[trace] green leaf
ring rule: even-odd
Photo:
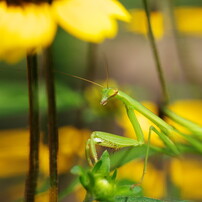
[[[111,175],[111,180],[114,181],[115,181],[117,174],[117,169],[115,169],[112,176]]]
[[[101,161],[103,160],[99,160],[94,166],[92,170],[92,173],[96,173],[100,171],[99,170],[103,162]]]
[[[89,185],[91,186],[92,182],[91,175],[90,177],[88,172],[87,174],[81,175],[80,178],[79,178],[82,185],[85,189],[88,189]]]
[[[102,174],[100,175],[105,176],[109,175],[110,171],[110,163],[109,152],[108,154],[107,150],[105,150],[100,158],[101,159],[97,162],[92,171],[93,173]]]
[[[89,171],[88,170],[87,174],[89,181],[89,185],[87,186],[91,188],[94,187],[95,183],[95,178],[93,174]]]
[[[140,186],[136,186],[133,188],[131,188],[131,185],[121,185],[123,186],[118,186],[116,193],[116,196],[119,197],[124,197],[135,196],[137,197],[142,196],[142,188]]]
[[[143,146],[135,147],[131,147],[124,149],[120,150],[116,152],[110,156],[111,164],[111,170],[115,169],[116,168],[120,167],[125,164],[132,160],[137,159],[143,158],[145,157],[147,145],[141,145]],[[154,148],[150,147],[149,154],[149,155],[153,155],[157,153],[158,153]]]
[[[72,174],[81,176],[82,175],[84,174],[84,171],[82,167],[77,165],[73,167],[70,171]]]

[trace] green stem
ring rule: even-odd
[[[148,0],[143,0],[143,3],[147,19],[148,27],[148,35],[150,40],[151,46],[154,56],[159,79],[161,84],[163,95],[164,100],[163,100],[166,105],[169,101],[168,91],[167,88],[161,65],[159,55],[157,50],[157,46],[156,45],[155,40],[152,29],[150,18],[150,13],[148,5]]]
[[[25,193],[25,201],[28,202],[34,202],[34,199],[37,185],[37,181],[39,166],[39,141],[40,137],[39,120],[39,114],[38,93],[38,85],[37,60],[37,56],[35,55],[27,55],[27,71],[29,99],[29,111],[30,137],[30,141],[29,162],[29,166],[28,175],[26,180]]]
[[[49,154],[50,162],[49,166],[50,172],[50,187],[51,185],[50,192],[50,202],[54,202],[58,201],[58,184],[57,163],[58,143],[58,133],[56,115],[56,105],[55,96],[54,79],[52,66],[51,62],[51,58],[50,49],[47,49],[45,53],[46,59],[46,64],[44,65],[46,82],[47,93],[48,105],[48,127],[49,147]]]

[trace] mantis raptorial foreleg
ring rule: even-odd
[[[94,146],[98,145],[109,148],[119,149],[121,148],[133,146],[138,146],[142,145],[142,143],[140,144],[137,140],[120,136],[109,133],[98,131],[96,131],[91,134],[91,138],[89,139],[88,140],[86,144],[86,157],[90,165],[92,166],[93,164],[91,160],[91,155],[93,159],[95,163],[96,162],[98,158],[97,157],[96,147]]]
[[[93,166],[93,165],[98,159],[96,149],[96,145],[98,145],[110,148],[119,149],[125,147],[136,146],[140,146],[144,144],[143,142],[132,139],[108,133],[99,131],[96,131],[92,133],[91,138],[87,141],[86,148],[86,157],[88,161],[89,165]],[[142,176],[140,182],[137,184],[141,184],[143,180],[144,176],[146,172],[147,164],[149,153],[150,141],[150,137],[152,132],[156,133],[162,140],[166,146],[167,145],[176,155],[178,151],[172,141],[166,136],[162,133],[157,130],[154,126],[150,126],[149,130],[148,141],[145,157],[144,166]],[[133,120],[135,120],[134,118],[135,116],[131,114],[130,118],[134,117],[133,118]],[[92,162],[91,157],[92,156],[94,162]]]

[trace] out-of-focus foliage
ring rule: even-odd
[[[1,81],[0,84],[1,97],[0,98],[0,108],[1,112],[0,116],[9,115],[19,113],[26,113],[28,110],[28,93],[26,85],[23,84],[25,83],[8,83],[4,81]],[[82,105],[84,101],[80,93],[72,90],[66,85],[64,84],[57,83],[56,88],[57,98],[56,96],[57,108],[59,110],[61,110],[65,108],[68,109],[77,108]],[[46,90],[44,85],[40,85],[39,92],[39,102],[41,110],[44,111],[46,108],[46,95],[45,90]]]

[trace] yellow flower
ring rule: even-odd
[[[96,42],[100,42],[104,40],[104,38],[110,38],[114,37],[117,32],[117,24],[115,20],[116,19],[125,21],[129,21],[130,15],[118,1],[114,0],[68,0],[70,1],[64,0],[59,0],[53,2],[54,9],[56,13],[56,17],[60,25],[66,30],[79,38],[87,41]]]
[[[46,192],[44,192],[36,195],[35,198],[35,202],[45,202],[49,201],[49,196],[50,198],[49,191]]]
[[[202,162],[200,158],[199,159],[195,158],[189,158],[187,159],[173,159],[171,163],[170,172],[172,182],[180,189],[180,195],[182,199],[202,200],[202,194],[201,190],[202,184]]]
[[[28,148],[29,140],[29,131],[25,130],[19,130],[9,130],[1,131],[0,134],[0,178],[4,178],[11,177],[19,175],[25,175],[27,171],[28,167],[28,160],[29,146]]]
[[[202,126],[201,113],[202,115],[202,100],[178,100],[169,105],[168,108],[178,115],[193,122],[198,124],[198,125]],[[165,121],[168,123],[173,126],[180,131],[187,134],[191,134],[191,132],[189,131],[184,127],[174,121],[173,121],[167,117],[166,116]],[[180,136],[176,136],[175,139],[177,141],[184,142],[184,138]]]
[[[161,167],[167,169],[161,169],[156,167],[152,163],[148,162],[147,171],[143,180],[142,186],[143,190],[145,196],[153,198],[163,198],[167,193],[167,188],[166,184],[167,184],[166,180],[168,179],[168,175],[170,176],[172,184],[176,186],[178,190],[179,188],[180,199],[202,200],[202,194],[201,190],[202,184],[202,164],[201,157],[185,157],[181,159],[173,158],[171,159],[170,163],[166,162],[166,166]],[[142,174],[144,161],[133,161],[128,163],[121,167],[118,171],[118,177],[121,179],[128,179],[133,180],[137,183],[139,182]]]
[[[0,131],[0,178],[8,178],[18,176],[26,176],[28,169],[29,147],[29,131],[21,129],[15,129],[11,130]],[[61,174],[69,171],[72,166],[76,164],[76,161],[83,159],[85,154],[85,144],[90,135],[90,131],[85,129],[77,129],[73,127],[69,126],[67,127],[63,127],[59,129],[59,141],[58,164],[58,173]],[[45,177],[49,175],[49,151],[48,146],[41,142],[40,143],[39,163],[40,169],[40,173],[45,175]],[[8,198],[14,200],[17,198],[23,197],[24,189],[24,180],[21,186],[22,180],[16,182],[13,186],[9,186],[10,190],[6,188],[4,195]],[[46,198],[48,196],[44,193],[36,196],[36,201],[47,201]],[[43,177],[38,179],[42,184]]]
[[[193,35],[198,36],[202,35],[202,25],[201,27],[202,21],[202,8],[198,7],[183,7],[179,8],[176,8],[174,12],[175,14],[175,18],[178,30],[181,32],[186,33],[184,34],[189,34]]]
[[[124,129],[124,136],[135,139],[135,133],[131,123],[130,120],[129,120],[125,109],[123,107],[121,116],[117,118],[117,121],[118,125]],[[149,129],[151,125],[156,126],[151,121],[146,118],[141,114],[138,112],[134,111],[136,115],[142,129],[144,135],[144,139],[146,140],[148,139]],[[151,111],[156,114],[158,113],[158,111],[157,107],[154,103],[146,101],[145,101],[141,103]],[[151,144],[153,144],[157,146],[161,146],[165,145],[163,143],[158,136],[154,133],[152,133],[151,138]]]
[[[43,3],[39,5],[31,4],[33,3],[26,4],[22,6],[11,5],[7,5],[3,0],[0,4],[0,14],[1,18],[0,25],[0,42],[1,46],[0,53],[0,59],[2,59],[11,62],[15,62],[25,55],[28,52],[36,51],[36,49],[40,49],[49,45],[52,41],[56,31],[56,25],[54,21],[49,7],[50,7],[48,3]]]
[[[25,1],[19,1],[19,3],[14,2],[11,0],[8,4],[5,0],[0,2],[0,14],[1,18],[0,25],[0,42],[1,46],[0,55],[0,59],[10,62],[16,62],[27,53],[32,53],[50,45],[56,32],[57,24],[61,25],[64,29],[78,38],[92,42],[100,42],[107,38],[111,38],[115,36],[117,32],[117,25],[116,20],[128,21],[130,19],[130,15],[118,1],[114,0],[96,0],[98,1],[90,0],[53,0],[51,4],[47,3],[43,1],[36,4]]]
[[[77,158],[82,159],[85,157],[85,144],[90,135],[90,131],[86,129],[77,129],[71,126],[67,126],[59,129],[59,141],[58,162],[58,172],[59,174],[67,172],[75,163]],[[42,172],[47,175],[49,174],[49,153],[48,146],[43,144],[41,144],[40,149],[40,167]]]
[[[166,190],[166,173],[162,170],[156,168],[150,163],[148,163],[147,166],[147,172],[144,177],[143,182],[141,186],[143,188],[144,196],[154,198],[163,198],[161,197],[165,196]],[[140,181],[143,170],[144,162],[140,160],[138,161],[133,161],[131,162],[126,164],[120,168],[119,167],[118,173],[118,177],[121,179],[128,179],[133,180],[137,183],[141,182]]]
[[[131,10],[132,19],[130,24],[129,25],[129,30],[130,30],[137,33],[147,35],[148,31],[148,26],[145,12],[144,10],[134,9],[135,10]],[[152,28],[153,33],[155,37],[155,38],[160,39],[163,37],[164,31],[163,16],[161,12],[151,12],[150,16]]]
[[[26,174],[28,168],[29,148],[29,130],[10,130],[0,131],[0,177],[3,178]],[[68,127],[64,127],[59,129],[59,141],[58,164],[58,173],[63,173],[68,171],[73,165],[76,158],[84,158],[85,152],[85,144],[91,132],[85,129],[81,130],[70,126]],[[48,145],[46,145],[41,142],[40,145],[40,164],[41,172],[48,175],[49,171],[49,152]]]

